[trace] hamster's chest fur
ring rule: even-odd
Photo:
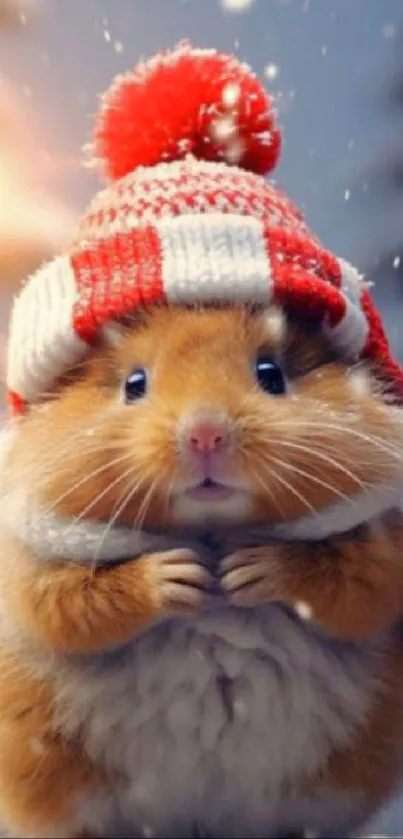
[[[191,836],[193,825],[198,825],[195,835],[234,836],[275,835],[286,816],[290,829],[300,829],[299,819],[310,818],[323,828],[322,802],[315,815],[309,802],[282,803],[282,791],[292,779],[315,775],[335,745],[346,745],[356,723],[364,718],[374,691],[374,651],[326,640],[278,605],[250,611],[228,609],[204,615],[196,623],[172,622],[156,626],[123,651],[105,657],[61,662],[56,675],[58,694],[57,714],[65,733],[84,732],[87,748],[94,759],[103,761],[122,778],[113,801],[101,801],[106,818],[138,827],[140,836]],[[333,794],[327,804],[329,818],[350,818],[352,809],[361,805]]]

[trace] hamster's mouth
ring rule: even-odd
[[[232,497],[236,491],[236,488],[215,481],[211,478],[207,477],[197,485],[186,490],[186,497],[190,498],[193,500],[203,502],[203,501],[222,500],[226,500]]]

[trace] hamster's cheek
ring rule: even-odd
[[[388,485],[402,477],[403,455],[403,427],[401,412],[385,404],[363,375],[350,376],[336,367],[313,375],[294,389],[291,395],[282,399],[255,399],[246,408],[242,419],[243,433],[242,446],[245,472],[253,487],[255,518],[269,522],[293,519],[320,511],[330,504],[349,499],[380,485]]]

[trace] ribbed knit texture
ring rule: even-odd
[[[274,301],[302,319],[317,319],[340,354],[350,361],[366,357],[391,384],[399,401],[403,398],[403,371],[391,357],[382,324],[363,280],[350,264],[324,249],[292,202],[265,180],[263,174],[275,166],[281,143],[271,100],[251,70],[231,57],[181,44],[176,51],[158,56],[125,76],[118,78],[104,97],[95,134],[94,155],[111,182],[97,195],[80,221],[70,250],[29,279],[13,306],[9,345],[8,386],[11,408],[17,414],[48,391],[70,365],[84,357],[89,346],[107,323],[154,304],[245,303],[267,305]]]

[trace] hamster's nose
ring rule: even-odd
[[[200,455],[208,455],[221,452],[228,448],[230,440],[230,432],[228,420],[224,416],[218,415],[207,415],[197,416],[189,418],[182,428],[182,444],[187,451],[193,454]]]

